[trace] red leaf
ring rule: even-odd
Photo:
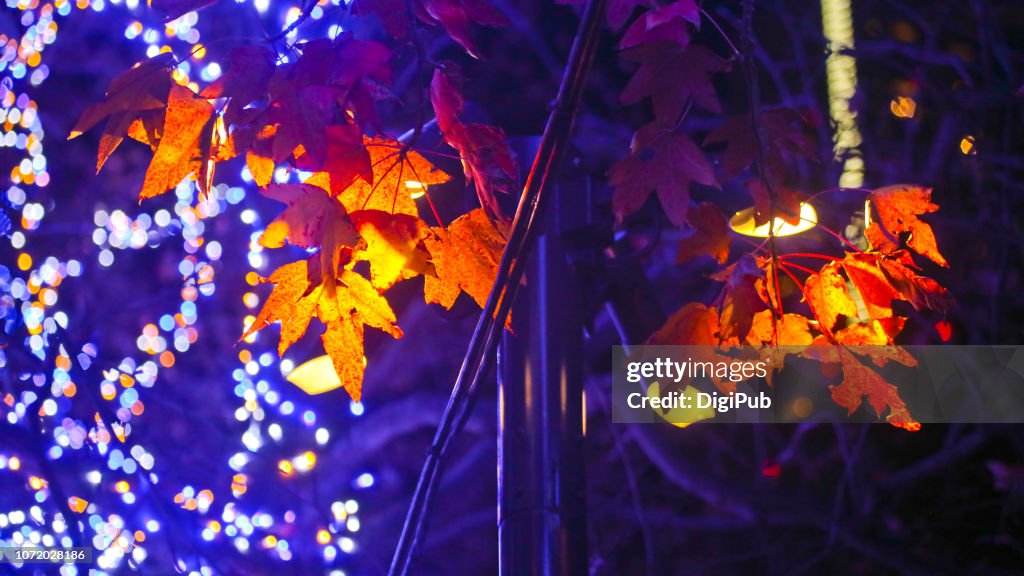
[[[628,28],[620,42],[620,48],[624,49],[645,44],[662,41],[675,43],[681,47],[686,47],[690,40],[689,24],[696,26],[700,23],[699,8],[694,0],[675,0],[677,1],[647,11]]]
[[[794,225],[800,222],[800,205],[805,196],[798,191],[783,185],[773,185],[770,191],[761,179],[754,178],[747,183],[747,187],[754,201],[755,213],[755,224],[759,226],[768,222],[773,218],[780,218]],[[771,200],[774,193],[774,202]]]
[[[936,322],[935,327],[940,337],[943,342],[947,342],[951,339],[952,335],[952,325],[947,321],[944,320]]]
[[[948,263],[938,250],[934,234],[930,226],[917,216],[938,210],[938,206],[930,201],[932,189],[911,185],[894,185],[877,189],[871,192],[869,199],[872,207],[877,214],[879,222],[871,222],[866,231],[866,235],[872,246],[884,252],[891,252],[899,249],[898,235],[909,232],[907,244],[910,249],[930,259],[941,266],[948,267]]]
[[[429,18],[427,23],[436,23],[441,25],[452,39],[464,48],[469,55],[475,58],[480,58],[469,31],[471,23],[493,26],[500,26],[505,25],[506,21],[502,15],[485,3],[479,0],[422,0],[422,5]]]
[[[951,308],[954,300],[947,290],[932,279],[918,275],[908,267],[893,259],[887,258],[881,258],[878,262],[886,276],[900,295],[900,299],[907,301],[917,310],[928,309],[939,311],[945,311]]]
[[[767,176],[774,185],[781,185],[785,168],[781,152],[793,153],[817,161],[817,152],[813,134],[807,121],[795,110],[788,107],[761,111],[758,116],[760,141],[764,149],[763,161]],[[727,143],[722,162],[723,177],[729,180],[740,173],[754,161],[757,148],[757,139],[751,126],[750,115],[744,114],[729,119],[707,136],[705,143]]]
[[[480,203],[492,218],[504,220],[496,194],[511,192],[518,184],[518,168],[514,157],[505,140],[504,132],[499,128],[477,124],[464,124],[459,118],[463,108],[463,99],[458,87],[458,76],[440,68],[435,71],[431,84],[431,99],[438,125],[447,143],[459,152],[467,180],[474,184]]]
[[[685,225],[690,198],[689,189],[692,182],[717,187],[713,169],[699,148],[686,136],[658,123],[644,125],[633,137],[630,155],[614,166],[609,173],[610,182],[615,188],[613,195],[613,209],[618,223],[644,205],[652,191],[656,191],[662,206],[671,221],[678,226]]]
[[[275,53],[266,46],[247,44],[234,49],[228,54],[225,73],[201,92],[204,98],[231,98],[230,105],[224,116],[229,124],[234,124],[240,111],[253,102],[263,99],[275,69]]]
[[[852,414],[860,407],[865,396],[877,415],[881,417],[887,406],[890,412],[886,418],[890,424],[915,432],[921,426],[911,416],[907,407],[899,396],[897,388],[883,379],[878,373],[862,363],[847,350],[840,348],[843,377],[843,381],[838,385],[830,387],[831,395],[834,402]]]
[[[712,203],[706,202],[698,205],[693,209],[689,211],[688,220],[693,227],[690,234],[680,242],[676,258],[676,263],[682,263],[702,255],[709,255],[722,264],[727,261],[732,238],[725,218],[720,209]]]
[[[723,271],[712,277],[717,280],[726,280],[722,293],[719,341],[726,344],[739,344],[750,330],[755,314],[766,307],[758,292],[755,281],[763,275],[754,257],[748,254]]]
[[[259,240],[260,245],[269,248],[280,248],[286,243],[308,249],[321,246],[328,227],[340,227],[341,234],[337,235],[344,245],[354,246],[358,239],[358,235],[347,219],[345,210],[338,200],[328,195],[326,191],[316,186],[304,183],[297,184],[273,184],[261,191],[264,196],[286,204],[286,209],[273,221],[265,229]]]
[[[373,169],[368,151],[363,142],[362,133],[356,125],[351,124],[328,126],[325,132],[327,143],[325,160],[322,165],[322,171],[328,174],[330,193],[335,196],[350,185],[357,177],[362,178],[367,184],[373,184]],[[305,170],[318,170],[319,166],[305,164],[304,159],[308,157],[304,155],[296,159],[297,168]]]
[[[640,67],[633,76],[622,93],[621,100],[624,104],[633,104],[647,97],[652,98],[656,118],[664,124],[675,124],[690,102],[709,111],[719,113],[721,109],[714,87],[709,78],[710,73],[725,71],[730,65],[705,47],[693,46],[684,49],[676,45],[661,42],[642,46],[622,53],[624,59],[641,63]]]
[[[647,340],[647,345],[718,345],[718,314],[715,308],[708,308],[704,305],[699,303],[689,303],[678,310],[668,319],[664,325]]]
[[[806,280],[803,293],[806,301],[819,321],[823,332],[831,333],[835,325],[837,319],[840,315],[853,318],[857,316],[857,308],[855,303],[847,292],[845,279],[839,274],[839,264],[835,262],[830,262],[823,267],[819,273],[811,275]]]

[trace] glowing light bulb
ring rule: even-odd
[[[755,221],[755,209],[751,207],[736,213],[730,220],[730,227],[735,233],[753,237],[768,238],[770,230],[775,237],[791,236],[802,233],[815,227],[817,223],[817,215],[813,206],[808,203],[801,203],[799,221],[794,225],[777,216],[774,220],[774,227],[767,222],[758,226]]]

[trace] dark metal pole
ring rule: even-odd
[[[499,351],[498,390],[498,421],[499,559],[501,576],[572,576],[587,574],[587,555],[583,452],[583,314],[580,287],[570,267],[562,238],[569,221],[586,208],[576,201],[574,214],[566,213],[565,187],[553,189],[551,212],[526,268],[527,285],[521,288],[512,310],[513,332],[504,334]]]

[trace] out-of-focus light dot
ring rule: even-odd
[[[306,410],[302,416],[303,423],[308,426],[314,425],[316,421],[316,417],[315,413],[311,410]]]
[[[268,426],[268,434],[272,439],[276,441],[280,441],[282,437],[282,429],[280,425],[275,423]]]
[[[123,494],[129,491],[130,487],[129,482],[122,480],[115,483],[115,490],[119,493]]]
[[[350,499],[345,502],[345,511],[350,515],[358,513],[359,507],[358,503],[355,499]]]
[[[320,428],[316,430],[315,435],[316,442],[320,445],[325,445],[329,441],[330,435],[329,431],[325,428]]]
[[[331,534],[326,529],[322,529],[317,532],[316,539],[318,543],[322,545],[326,545],[331,542]]]
[[[11,234],[11,246],[15,249],[20,249],[24,247],[25,243],[25,235],[20,231],[16,231]]]
[[[290,401],[286,401],[281,404],[280,409],[281,414],[286,416],[291,414],[294,410],[294,404]]]
[[[341,550],[347,554],[351,554],[355,549],[355,541],[347,537],[343,537],[338,540],[338,545]]]
[[[358,488],[368,488],[373,486],[374,482],[374,477],[369,473],[364,473],[356,478],[355,483]]]
[[[43,413],[48,416],[52,416],[56,414],[57,410],[57,403],[52,399],[48,399],[43,402],[42,409]]]
[[[356,416],[360,416],[364,413],[365,409],[364,405],[360,402],[350,401],[350,412]]]
[[[257,215],[255,211],[251,209],[246,209],[241,212],[240,217],[241,221],[246,224],[251,224],[255,222],[257,218]]]
[[[294,474],[294,468],[291,462],[287,460],[281,460],[278,464],[278,470],[285,476],[290,476]]]
[[[77,260],[71,259],[66,264],[66,268],[67,272],[70,276],[75,277],[80,276],[82,272],[82,267],[81,263]]]
[[[897,97],[890,102],[890,109],[893,115],[897,117],[909,119],[914,117],[916,112],[916,103],[913,98],[905,97]]]
[[[21,253],[18,257],[17,262],[18,268],[23,271],[26,271],[30,269],[32,265],[32,259],[30,255],[26,253]]]
[[[91,470],[86,475],[86,481],[93,485],[97,485],[102,481],[102,476],[100,472],[96,470]]]
[[[350,517],[346,522],[346,529],[350,532],[357,532],[360,530],[361,526],[359,519],[355,517]]]
[[[108,267],[112,265],[114,260],[114,256],[112,252],[108,249],[103,249],[98,256],[98,260],[101,265],[105,267]]]
[[[315,467],[317,459],[316,454],[311,451],[307,451],[296,458],[293,462],[295,469],[302,472],[307,472]]]
[[[211,241],[206,246],[206,251],[207,257],[213,260],[217,260],[221,257],[222,253],[222,248],[219,242]]]
[[[157,520],[151,519],[146,522],[145,527],[146,525],[146,530],[152,533],[160,531],[160,525]]]
[[[975,137],[970,135],[966,135],[960,142],[960,148],[961,152],[965,155],[972,155],[976,153],[975,146]]]

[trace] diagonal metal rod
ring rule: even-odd
[[[485,373],[519,285],[532,241],[535,236],[549,186],[562,156],[570,141],[572,129],[588,73],[595,57],[606,0],[589,0],[583,13],[560,87],[517,208],[511,231],[500,261],[496,278],[473,333],[463,362],[423,466],[388,573],[389,576],[405,576],[418,546],[423,525],[439,475],[442,458],[452,439],[465,423],[476,396],[478,384]]]

